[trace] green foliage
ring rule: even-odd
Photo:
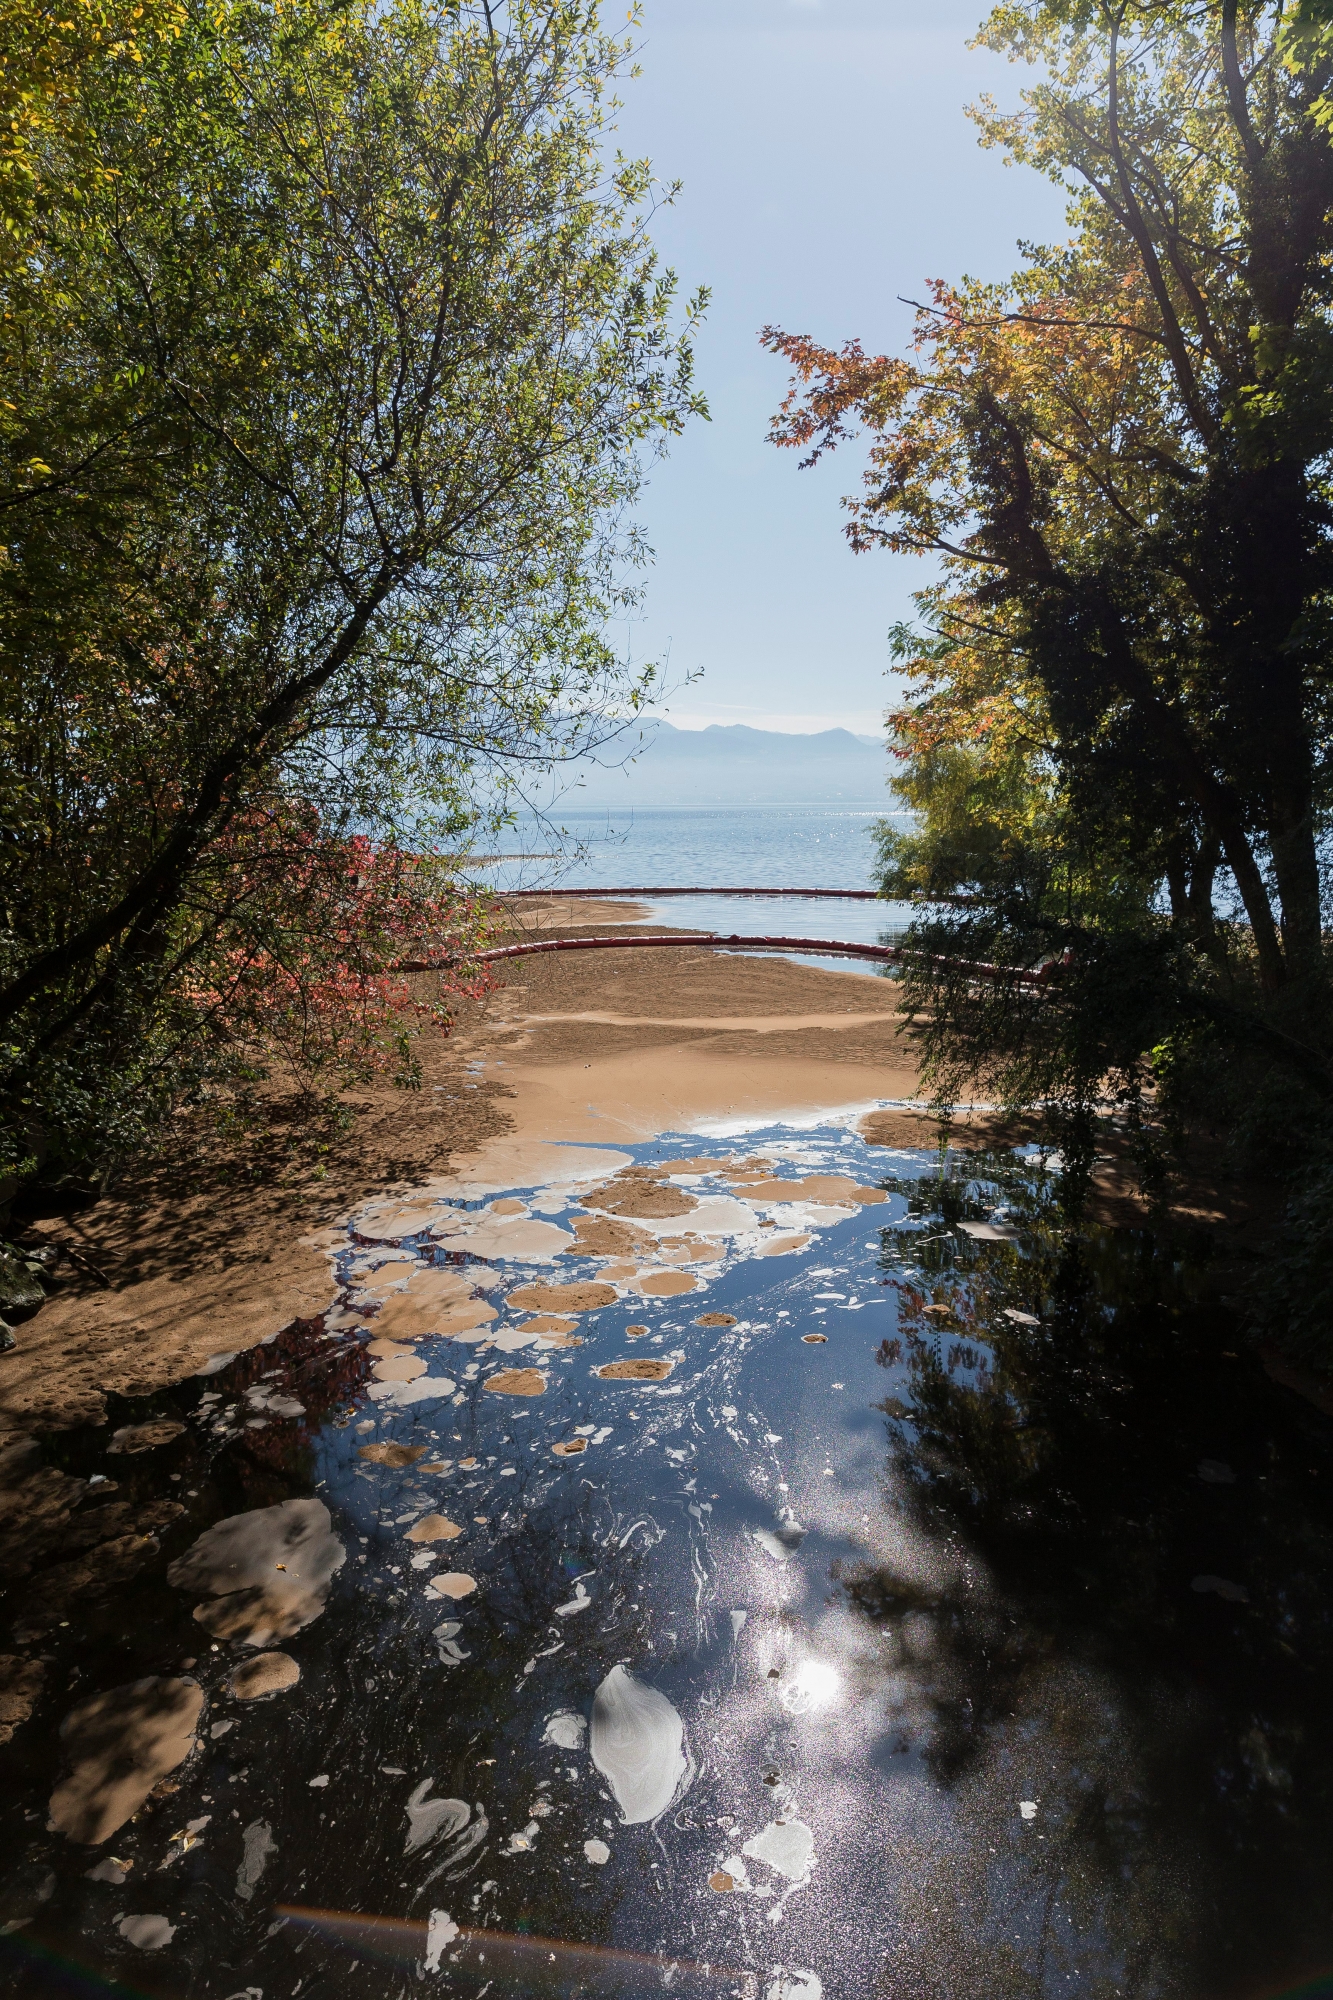
[[[63,160],[81,200],[40,207],[33,250],[2,280],[0,454],[7,540],[0,563],[0,1030],[8,1159],[61,1132],[124,1146],[140,1109],[167,1102],[220,1055],[192,1032],[190,990],[217,955],[257,948],[245,920],[288,880],[291,824],[312,808],[335,857],[352,835],[401,851],[447,844],[475,817],[477,783],[502,801],[512,775],[579,749],[643,701],[652,673],[627,670],[606,638],[607,618],[631,603],[643,543],[628,516],[647,453],[700,410],[687,336],[645,234],[652,182],[647,164],[605,160],[608,89],[626,58],[588,0],[270,5],[195,6],[136,63],[90,61],[76,75],[78,130],[95,133],[100,171],[85,178],[77,146]],[[337,924],[336,900],[310,934]]]
[[[916,815],[913,829],[883,834],[884,888],[928,900],[903,978],[936,1094],[1089,1107],[1105,1093],[1175,1126],[1225,1104],[1233,1135],[1288,1171],[1333,1096],[1333,1028],[1324,927],[1333,761],[1333,568],[1328,477],[1333,433],[1333,149],[1320,126],[1333,49],[1293,59],[1292,10],[1273,5],[1022,2],[993,9],[979,39],[1035,71],[1016,113],[979,106],[981,137],[1069,189],[1069,241],[1025,248],[1025,265],[1006,285],[936,284],[920,314],[914,359],[873,355],[771,330],[765,339],[796,371],[772,435],[815,459],[863,427],[871,440],[864,492],[848,504],[853,547],[930,554],[939,579],[919,595],[926,635],[898,640],[908,699],[891,720],[900,761],[893,785]]]

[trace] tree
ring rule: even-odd
[[[80,99],[89,68],[139,64],[151,58],[158,43],[179,33],[184,18],[180,0],[83,0],[79,6],[46,8],[25,0],[5,0],[0,7],[0,265],[32,252],[35,218],[55,204],[78,207],[87,189],[82,184],[98,179],[103,169]]]
[[[14,1153],[62,1092],[78,1097],[84,1145],[115,1091],[132,1091],[156,1023],[199,985],[203,961],[270,948],[245,927],[290,878],[293,833],[331,842],[328,880],[345,883],[345,842],[423,852],[469,823],[474,772],[568,753],[641,701],[649,678],[623,667],[604,634],[643,548],[625,512],[638,488],[640,453],[704,407],[692,384],[688,334],[672,330],[674,278],[658,271],[646,234],[652,183],[647,165],[604,160],[607,94],[626,49],[602,33],[594,0],[271,6],[240,0],[220,10],[193,7],[142,63],[88,63],[77,75],[78,129],[95,134],[99,166],[73,204],[53,203],[38,216],[36,249],[8,278],[4,332],[8,547],[0,573],[0,709],[7,737],[0,815],[0,1029]]]
[[[898,725],[917,764],[929,745],[1023,740],[1030,773],[1059,801],[1060,897],[1038,910],[1050,944],[1078,944],[1091,971],[1097,942],[1130,919],[1157,970],[1155,999],[1126,1028],[1120,1051],[1132,1069],[1157,1038],[1201,1013],[1234,1042],[1248,1038],[1328,1093],[1328,990],[1320,895],[1330,780],[1330,519],[1326,469],[1333,436],[1333,151],[1321,120],[1333,50],[1296,31],[1287,8],[1232,0],[1027,0],[993,10],[979,41],[1044,69],[1013,117],[981,104],[981,136],[1070,188],[1069,244],[1025,250],[1026,264],[1007,286],[937,284],[919,311],[915,359],[880,358],[768,329],[766,343],[795,365],[795,381],[772,435],[816,458],[862,426],[871,434],[870,467],[847,529],[854,546],[933,554],[941,579],[920,597],[935,642],[915,655],[913,700]],[[976,889],[1015,965],[1035,939],[990,886],[962,877],[935,889]],[[1095,895],[1069,903],[1071,869]],[[1098,908],[1115,881],[1134,892]],[[1233,895],[1238,923],[1221,921]]]

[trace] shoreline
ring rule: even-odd
[[[683,949],[663,956],[631,950],[541,955],[507,966],[487,999],[461,1011],[449,1038],[422,1036],[422,1088],[412,1094],[381,1085],[348,1093],[351,1127],[318,1162],[305,1162],[296,1148],[287,1171],[250,1171],[246,1151],[203,1141],[120,1181],[112,1192],[80,1210],[36,1216],[22,1226],[27,1240],[78,1254],[59,1258],[59,1286],[35,1315],[17,1325],[18,1349],[0,1360],[0,1449],[32,1430],[64,1430],[105,1419],[108,1396],[148,1396],[193,1374],[218,1352],[241,1351],[327,1309],[333,1296],[320,1232],[350,1209],[379,1196],[403,1197],[444,1175],[502,1178],[532,1146],[640,1141],[669,1130],[728,1135],[780,1119],[854,1118],[879,1106],[903,1104],[879,1144],[930,1143],[931,1124],[904,1104],[916,1092],[916,1062],[889,982],[776,959]],[[509,935],[515,940],[633,928],[648,915],[642,905],[551,897],[516,907]]]
[[[446,1177],[498,1186],[520,1177],[525,1154],[554,1145],[613,1146],[671,1132],[726,1139],[772,1123],[851,1123],[872,1146],[934,1146],[938,1124],[916,1097],[918,1066],[893,984],[862,972],[703,949],[660,954],[631,950],[539,955],[506,963],[487,999],[461,1009],[450,1037],[422,1036],[420,1091],[374,1086],[347,1093],[350,1129],[320,1148],[283,1133],[288,1111],[279,1101],[262,1142],[229,1147],[187,1131],[175,1154],[151,1164],[87,1207],[25,1221],[26,1238],[60,1251],[57,1288],[35,1315],[17,1325],[18,1349],[0,1358],[0,1452],[24,1435],[103,1422],[109,1397],[144,1398],[186,1379],[217,1354],[245,1351],[333,1304],[323,1231],[368,1200],[405,1197]],[[1274,1222],[1262,1191],[1219,1182],[1201,1162],[1171,1208],[1178,1219],[1253,1245]],[[641,905],[551,896],[512,907],[511,940],[632,929],[648,915]],[[1111,1224],[1143,1223],[1145,1208],[1111,1156],[1102,1157],[1092,1219]],[[964,1143],[1023,1142],[1015,1122],[979,1109],[954,1127]]]

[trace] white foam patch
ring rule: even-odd
[[[236,1895],[243,1901],[251,1901],[271,1857],[277,1850],[270,1824],[257,1820],[245,1829],[242,1838],[242,1861],[236,1877]]]
[[[798,1820],[769,1822],[761,1832],[743,1845],[742,1852],[748,1858],[761,1861],[791,1881],[803,1881],[813,1863],[813,1833],[809,1826]]]
[[[408,1824],[408,1832],[404,1850],[405,1854],[411,1854],[442,1838],[450,1837],[466,1826],[471,1816],[470,1806],[465,1802],[452,1797],[433,1799],[428,1798],[434,1779],[427,1777],[411,1794],[405,1807]]]
[[[579,1579],[576,1583],[573,1597],[565,1602],[554,1607],[554,1615],[559,1618],[566,1619],[590,1607],[592,1601],[586,1590],[583,1580]]]
[[[431,1233],[444,1248],[466,1250],[469,1254],[489,1260],[505,1260],[536,1264],[552,1264],[559,1255],[575,1246],[574,1234],[549,1223],[522,1216],[504,1217],[487,1216],[470,1226],[437,1227]]]
[[[822,2000],[823,1992],[822,1983],[814,1972],[806,1969],[775,1967],[773,1978],[765,1991],[764,2000]]]
[[[554,1142],[501,1139],[487,1143],[452,1176],[439,1184],[442,1191],[467,1200],[522,1190],[572,1185],[609,1176],[632,1164],[632,1156],[616,1149],[566,1145]]]
[[[118,1922],[117,1929],[126,1942],[138,1949],[147,1951],[161,1949],[170,1943],[178,1927],[171,1924],[165,1916],[154,1914],[136,1914],[122,1917]]]
[[[693,1125],[692,1131],[701,1137],[728,1138],[755,1131],[778,1127],[794,1131],[810,1131],[826,1125],[850,1129],[871,1112],[889,1108],[900,1100],[864,1100],[835,1107],[798,1111],[752,1113],[747,1116],[700,1120]],[[790,1153],[791,1146],[777,1142],[766,1144],[765,1150],[771,1154]]]
[[[456,1392],[456,1382],[449,1378],[425,1375],[411,1382],[374,1382],[368,1385],[367,1394],[371,1400],[394,1407],[405,1407],[450,1396]]]
[[[432,1910],[429,1915],[426,1954],[424,1965],[427,1972],[438,1972],[443,1951],[459,1936],[459,1927],[445,1910]]]
[[[557,1711],[548,1718],[542,1739],[543,1743],[571,1751],[580,1750],[583,1746],[587,1725],[586,1719],[572,1710]]]
[[[626,1824],[643,1823],[657,1818],[672,1802],[688,1773],[682,1719],[668,1699],[658,1690],[638,1681],[617,1663],[598,1687],[593,1704],[590,1743],[592,1760],[610,1786]]]
[[[662,1237],[678,1237],[686,1233],[705,1238],[720,1238],[744,1235],[756,1229],[759,1219],[757,1211],[747,1203],[727,1195],[706,1196],[696,1208],[683,1215],[666,1218],[632,1218],[635,1227]]]

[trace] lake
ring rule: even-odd
[[[610,887],[633,888],[708,886],[873,889],[873,825],[886,815],[882,801],[843,806],[649,809],[627,818],[604,812],[565,813],[560,821],[569,838],[564,853],[557,853],[539,822],[524,822],[514,832],[513,857],[477,871],[478,879],[505,889]],[[705,898],[646,899],[649,923],[743,935],[777,935],[872,943],[899,932],[911,916],[906,904]],[[846,971],[868,970],[854,961],[804,957],[803,962]]]

